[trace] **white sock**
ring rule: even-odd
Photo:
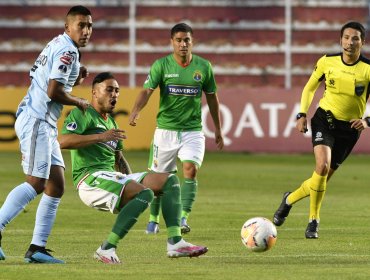
[[[44,193],[39,203],[36,214],[36,218],[33,236],[31,243],[38,246],[45,247],[56,217],[57,209],[61,199],[49,196]]]
[[[5,227],[38,195],[35,190],[29,183],[25,182],[18,186],[13,189],[8,195],[4,203],[0,209],[0,231],[4,230]]]

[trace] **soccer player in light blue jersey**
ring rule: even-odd
[[[67,13],[65,23],[65,32],[51,40],[39,55],[30,71],[31,84],[26,95],[21,102],[16,113],[15,131],[19,139],[22,156],[22,164],[23,170],[26,175],[26,181],[13,189],[8,195],[0,210],[0,241],[5,227],[39,194],[43,193],[36,212],[36,218],[32,241],[25,257],[25,263],[64,263],[64,261],[54,258],[45,247],[56,217],[57,209],[64,191],[64,171],[65,167],[57,137],[57,123],[64,105],[71,105],[85,111],[89,105],[88,101],[71,95],[72,87],[81,84],[88,74],[87,69],[80,65],[80,57],[79,48],[87,46],[92,32],[92,19],[91,12],[85,6],[74,6]],[[5,260],[5,255],[0,243],[0,260]]]
[[[196,196],[198,185],[196,177],[203,160],[205,149],[205,138],[202,130],[201,109],[202,93],[204,92],[215,128],[215,141],[218,149],[222,149],[224,144],[221,128],[217,88],[212,68],[210,62],[192,53],[193,39],[193,29],[185,23],[178,23],[171,30],[171,42],[173,49],[173,53],[157,60],[153,64],[147,79],[144,84],[144,88],[139,95],[132,110],[130,117],[130,125],[135,126],[140,112],[144,108],[153,92],[158,86],[160,90],[160,98],[159,111],[157,115],[157,126],[152,143],[149,164],[149,169],[158,172],[176,173],[177,169],[176,160],[181,159],[184,177],[181,188],[182,212],[181,224],[183,233],[188,233],[190,229],[187,220],[190,213]],[[159,229],[159,197],[151,205],[151,213],[146,233],[157,233]]]

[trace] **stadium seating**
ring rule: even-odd
[[[231,6],[225,5],[182,6],[164,5],[162,1],[157,5],[136,4],[136,30],[135,67],[130,66],[129,32],[129,5],[90,7],[93,13],[94,27],[93,35],[89,46],[82,50],[82,61],[88,68],[92,74],[104,70],[110,70],[116,73],[122,85],[129,85],[129,74],[135,74],[135,85],[141,86],[153,61],[171,51],[169,44],[169,31],[175,22],[185,21],[193,25],[195,41],[194,52],[210,60],[214,66],[218,83],[223,86],[285,86],[285,8],[282,1],[271,1],[271,5],[258,5],[259,1],[235,1],[238,5]],[[63,31],[64,14],[69,7],[49,4],[44,6],[0,5],[0,73],[2,77],[0,85],[28,85],[28,70],[46,42]],[[339,28],[345,22],[353,18],[366,24],[368,10],[365,1],[360,1],[356,4],[349,5],[347,0],[336,0],[336,6],[330,5],[331,1],[326,1],[326,5],[318,1],[293,1],[292,14],[292,86],[302,86],[310,73],[316,60],[326,52],[339,51]],[[255,3],[248,6],[248,2]]]

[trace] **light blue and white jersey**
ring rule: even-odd
[[[56,128],[56,123],[60,116],[64,105],[51,100],[47,94],[49,80],[52,79],[64,84],[64,91],[70,93],[78,77],[80,68],[79,55],[79,51],[70,37],[65,33],[56,37],[51,41],[47,45],[43,50],[35,62],[30,72],[31,84],[25,96],[19,105],[16,115],[17,116],[23,111],[32,116],[39,119],[44,120]]]

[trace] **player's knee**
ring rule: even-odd
[[[136,198],[140,199],[143,202],[148,203],[148,204],[152,202],[154,198],[154,193],[151,189],[147,188],[139,192],[136,196]]]

